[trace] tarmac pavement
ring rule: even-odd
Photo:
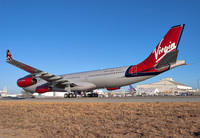
[[[27,99],[21,98],[0,98],[0,101],[25,101],[42,102],[101,102],[106,103],[104,102],[117,103],[131,102],[140,103],[149,103],[166,102],[170,102],[168,103],[177,102],[200,102],[200,96],[149,96],[145,97],[114,97],[102,98],[98,97],[92,98],[72,98],[36,98]]]

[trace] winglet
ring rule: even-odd
[[[12,60],[12,56],[9,49],[8,51],[7,49],[6,53],[6,57],[7,61],[8,61]]]

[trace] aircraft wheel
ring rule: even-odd
[[[71,98],[73,97],[73,94],[71,93],[69,93],[68,97]]]
[[[68,93],[64,94],[64,98],[68,98],[68,94],[66,94]]]
[[[86,93],[84,92],[82,95],[83,98],[87,97]]]
[[[95,94],[93,92],[91,97],[95,97]]]
[[[73,94],[73,98],[76,98],[77,96],[77,94]]]

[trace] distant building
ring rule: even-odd
[[[41,96],[46,97],[64,97],[65,92],[46,92],[41,94],[37,93],[32,94],[37,97],[38,96],[43,97]]]
[[[137,91],[141,89],[152,88],[156,88],[160,91],[158,92],[168,92],[183,91],[192,90],[192,87],[190,87],[181,83],[173,81],[171,77],[167,77],[169,78],[162,79],[158,82],[153,83],[149,84],[143,84],[137,85]]]
[[[136,95],[140,95],[151,96],[158,95],[159,91],[157,88],[141,88],[143,89],[139,89],[136,91]]]
[[[4,91],[0,91],[0,97],[6,97],[8,94],[7,90],[7,86],[5,86],[4,89]]]

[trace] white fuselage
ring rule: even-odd
[[[84,90],[84,91],[97,89],[104,88],[111,88],[120,87],[135,83],[145,80],[154,76],[156,75],[145,76],[135,77],[125,77],[125,73],[129,66],[125,66],[127,67],[122,67],[106,69],[92,71],[76,73],[71,74],[59,75],[60,76],[65,79],[69,80],[69,81],[78,85],[79,86],[71,87],[72,92],[73,91],[80,91]],[[25,91],[34,92],[36,91],[36,87],[41,85],[47,83],[46,81],[42,79],[38,79],[38,83],[34,85],[27,87],[23,88]],[[68,90],[62,89],[55,89],[55,91],[66,91]]]

